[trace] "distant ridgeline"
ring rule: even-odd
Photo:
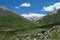
[[[0,6],[0,11],[3,10],[7,10],[9,9],[3,6]]]

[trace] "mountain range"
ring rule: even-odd
[[[1,6],[0,7],[0,40],[24,40],[22,39],[26,40],[24,39],[28,40],[31,39],[29,40],[34,40],[34,38],[38,40],[41,39],[41,40],[45,40],[49,39],[52,40],[50,39],[55,40],[56,40],[60,38],[60,9],[58,9],[58,10],[54,12],[50,12],[49,14],[40,14],[32,13],[22,14],[18,14],[12,11],[5,7]]]

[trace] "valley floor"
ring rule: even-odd
[[[4,31],[5,32],[1,31],[0,32],[0,40],[60,40],[60,25],[56,25],[58,26],[55,26],[49,29],[39,29],[41,28],[31,30],[23,31],[19,31],[15,32],[7,31],[8,32]]]

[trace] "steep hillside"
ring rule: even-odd
[[[9,31],[12,30],[18,30],[16,29],[20,30],[24,29],[23,30],[27,28],[34,27],[35,27],[35,24],[34,23],[29,21],[21,16],[11,11],[5,7],[1,6],[0,7],[0,31],[3,30]]]
[[[44,29],[42,28],[46,29],[47,27],[47,30],[42,32],[45,32],[41,34],[43,34],[43,35],[39,37],[43,37],[39,39],[46,40],[60,40],[60,10],[59,8],[56,12],[52,12],[48,14],[41,19],[37,21],[38,25],[37,29],[38,28],[40,28]]]
[[[60,9],[58,10],[56,11],[58,12],[53,13],[55,12],[51,13],[50,13],[45,16],[41,19],[37,21],[39,24],[40,25],[47,25],[57,23],[57,24],[60,23]]]

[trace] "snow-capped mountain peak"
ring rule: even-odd
[[[31,21],[36,21],[46,15],[47,14],[43,14],[33,13],[30,13],[26,14],[19,14],[22,16],[27,19]]]

